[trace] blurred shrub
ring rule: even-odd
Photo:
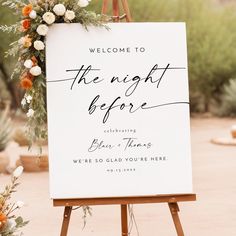
[[[128,0],[134,21],[160,22],[182,21],[186,22],[187,26],[188,52],[190,88],[191,107],[192,111],[202,112],[209,111],[215,103],[217,107],[221,102],[224,85],[229,83],[229,78],[236,78],[236,1],[229,4],[221,4],[217,1],[205,0],[151,0],[147,1],[141,0]],[[1,23],[7,24],[14,20],[7,10],[0,7]],[[9,37],[5,36],[0,31],[0,56],[9,43]],[[93,0],[89,8],[100,13],[102,0]]]
[[[15,130],[13,134],[13,139],[17,144],[18,142],[19,146],[30,146],[30,143],[27,137],[26,129],[24,127],[20,127],[16,129]]]
[[[7,90],[6,86],[3,82],[2,76],[0,74],[0,103],[5,100],[10,100],[11,98],[11,97],[8,90]]]
[[[16,40],[14,35],[11,35],[0,31],[0,102],[6,100],[14,99],[13,98],[13,90],[12,85],[12,91],[9,91],[10,77],[13,68],[15,64],[16,59],[12,58],[7,58],[5,57],[5,53],[8,49],[10,43]],[[16,18],[8,8],[1,6],[1,0],[0,3],[0,24],[3,25],[9,25],[15,23]]]
[[[0,152],[4,150],[6,147],[11,138],[12,126],[10,118],[8,116],[8,111],[7,108],[4,112],[0,111]]]
[[[227,4],[221,5],[215,1],[203,0],[151,0],[147,1],[139,0],[128,0],[134,20],[134,21],[163,22],[177,21],[178,22],[182,21],[186,22],[187,28],[188,53],[190,88],[191,110],[199,112],[209,111],[212,105],[220,103],[220,95],[225,84],[232,78],[236,76],[236,4]],[[100,11],[102,5],[97,5],[98,1],[94,1],[92,7]]]
[[[232,79],[228,82],[230,83],[224,86],[224,88],[222,98],[222,103],[218,112],[219,115],[224,116],[236,116],[236,79]]]
[[[0,63],[4,63],[4,64],[8,70],[9,74],[11,69],[15,62],[13,58],[5,58],[4,53],[8,50],[9,46],[10,43],[16,40],[16,37],[13,35],[5,33],[1,31],[0,32]],[[3,25],[7,25],[14,24],[16,20],[16,16],[14,16],[10,10],[6,7],[1,6],[1,2],[3,1],[0,1],[0,20],[1,18],[0,24]]]

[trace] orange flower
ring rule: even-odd
[[[22,79],[21,78],[20,86],[24,89],[28,90],[32,88],[33,83],[31,82],[33,81],[26,77]]]
[[[1,213],[0,214],[0,230],[5,227],[5,226],[7,222],[7,218],[5,214]]]
[[[33,66],[36,66],[38,62],[37,58],[34,56],[32,56],[31,59],[32,63],[33,61]]]
[[[33,82],[32,83],[34,76],[29,73],[24,73],[22,76],[20,83],[20,86],[24,89],[28,90],[28,89],[32,88]]]
[[[7,219],[6,215],[2,213],[0,213],[0,222],[6,221]]]
[[[26,19],[21,22],[23,29],[28,30],[30,28],[31,24],[30,20],[28,19]]]
[[[32,44],[32,38],[29,37],[29,35],[26,35],[24,38],[23,45],[24,47],[29,48]]]
[[[23,16],[29,16],[29,15],[33,8],[31,4],[26,5],[24,8],[23,6],[22,12]]]

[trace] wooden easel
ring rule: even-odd
[[[53,206],[65,206],[62,227],[60,236],[67,236],[68,229],[72,210],[73,206],[94,205],[121,205],[121,229],[122,233],[121,236],[129,236],[128,227],[128,205],[131,204],[159,203],[167,203],[175,226],[176,231],[178,236],[184,236],[183,228],[182,228],[178,213],[179,209],[178,202],[189,201],[196,201],[196,194],[179,194],[175,195],[170,195],[148,196],[120,197],[104,198],[80,199],[53,199]],[[132,20],[127,0],[120,0],[122,4],[124,13],[120,16],[119,0],[112,0],[113,12],[112,18],[114,22],[118,22],[124,19],[128,22],[131,22]],[[108,5],[111,0],[103,0],[102,10],[102,14],[106,15],[108,9]]]
[[[54,206],[65,206],[63,221],[60,236],[67,236],[68,228],[71,214],[73,206],[94,205],[121,205],[121,226],[122,232],[121,236],[129,236],[128,227],[128,212],[127,208],[128,204],[134,204],[157,203],[168,203],[168,204],[176,230],[178,236],[184,236],[183,228],[182,228],[178,213],[179,211],[178,202],[187,201],[196,201],[196,194],[178,194],[176,195],[165,195],[155,196],[133,197],[120,197],[106,198],[84,199],[61,199],[53,200]]]

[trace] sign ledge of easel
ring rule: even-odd
[[[96,199],[83,198],[79,199],[80,198],[72,199],[54,199],[53,202],[54,206],[69,206],[88,205],[102,205],[131,204],[136,204],[153,203],[157,203],[166,202],[171,203],[171,202],[192,201],[196,201],[196,194],[178,194],[172,195],[164,195],[144,196],[123,197],[96,198]]]

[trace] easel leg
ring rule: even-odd
[[[179,213],[179,208],[177,202],[173,202],[175,203],[168,203],[169,207],[172,217],[173,221],[175,225],[176,231],[178,236],[184,236],[184,234],[181,223],[179,218],[178,211]]]
[[[108,4],[108,0],[103,0],[102,7],[102,14],[104,14],[104,16],[107,12]]]
[[[63,221],[62,225],[61,232],[60,236],[67,236],[68,228],[71,214],[72,208],[73,207],[67,206],[66,205],[64,212]]]
[[[115,22],[119,22],[119,14],[120,16],[119,11],[119,4],[118,0],[113,0],[113,16],[117,18],[114,19]]]
[[[129,8],[129,6],[127,0],[121,0],[125,14],[126,14],[126,20],[127,22],[131,22],[132,20],[131,14]]]
[[[122,236],[128,236],[128,214],[127,205],[121,205],[121,218],[122,232]]]

